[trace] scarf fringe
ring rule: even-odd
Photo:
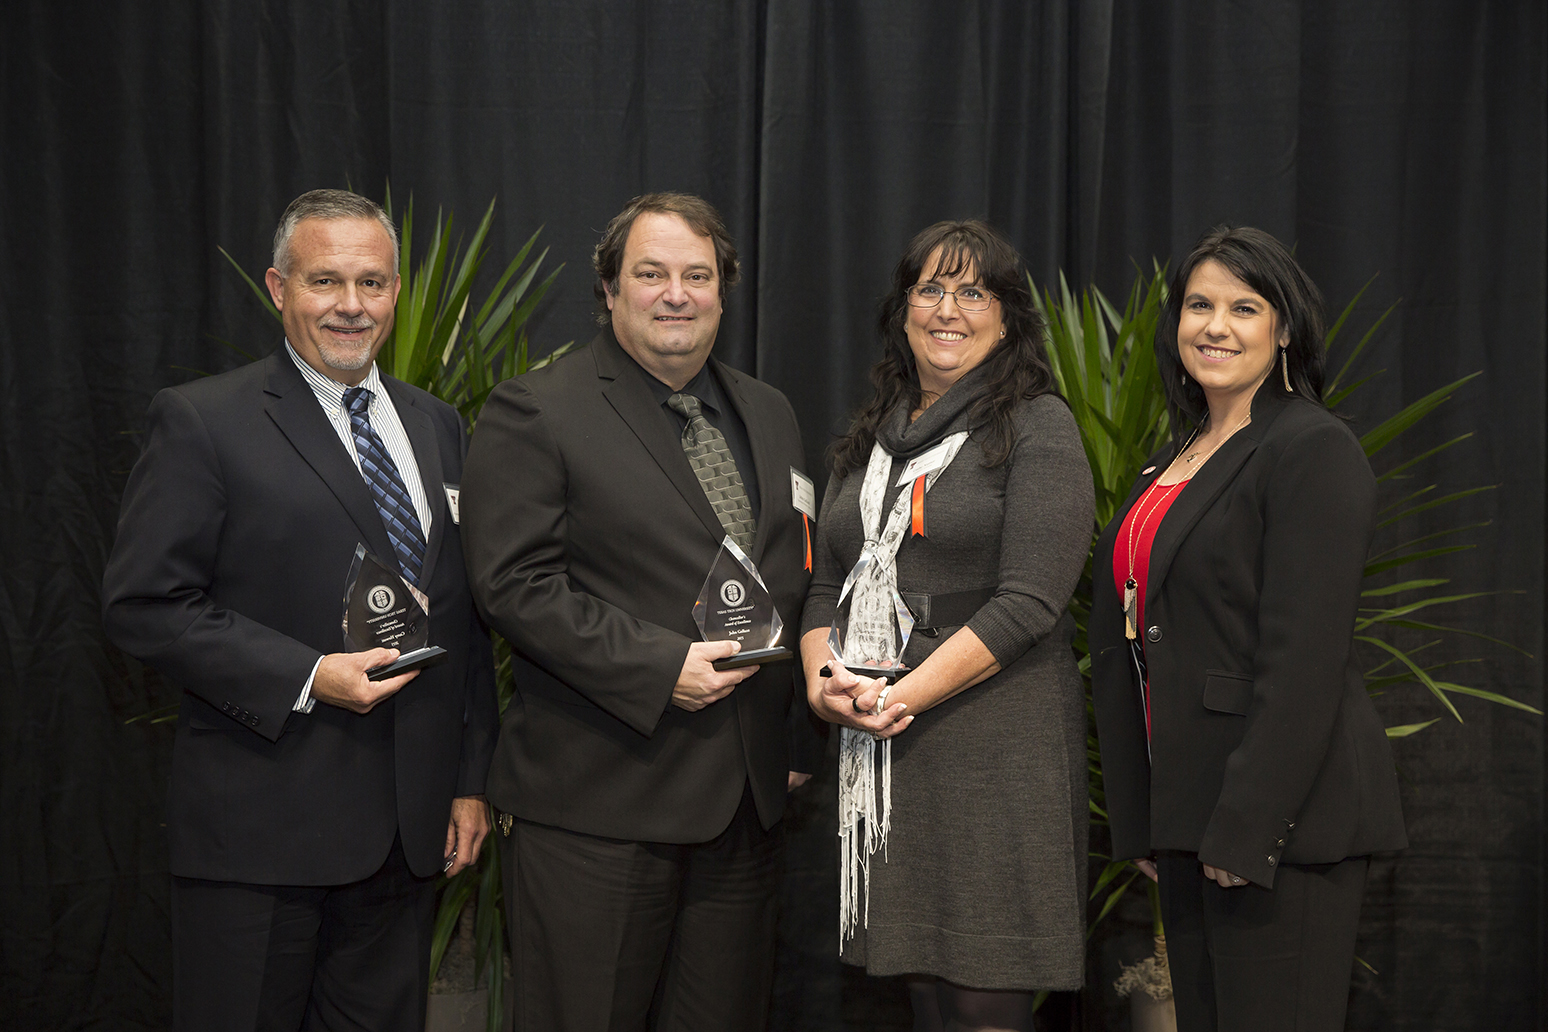
[[[879,849],[885,862],[891,810],[891,788],[890,739],[877,740],[870,733],[842,727],[839,770],[840,933],[840,951],[860,926],[868,927],[869,881],[869,861]]]

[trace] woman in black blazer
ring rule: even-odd
[[[1122,509],[1097,542],[1089,633],[1095,706],[1115,859],[1131,859],[1160,885],[1179,1030],[1342,1030],[1368,855],[1406,846],[1392,755],[1351,647],[1362,574],[1374,526],[1376,483],[1357,438],[1322,403],[1324,356],[1322,305],[1317,289],[1278,240],[1260,230],[1220,228],[1203,236],[1177,271],[1156,333],[1155,352],[1171,410],[1174,442],[1148,461]]]

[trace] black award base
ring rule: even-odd
[[[448,653],[445,649],[437,646],[428,646],[401,654],[398,660],[390,664],[366,670],[369,681],[381,681],[406,672],[434,665],[442,661]]]
[[[899,665],[888,667],[857,665],[846,665],[845,669],[858,677],[871,678],[885,678],[890,683],[894,683],[904,675],[910,672],[911,668],[903,665]],[[831,677],[833,672],[830,666],[825,665],[819,672],[820,676]]]
[[[744,651],[729,657],[713,661],[712,666],[718,671],[722,671],[769,663],[786,661],[793,658],[793,654],[787,647],[777,646],[772,648]]]

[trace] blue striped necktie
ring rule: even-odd
[[[380,438],[370,424],[367,412],[374,393],[362,386],[345,390],[343,401],[350,414],[352,431],[361,470],[407,580],[416,585],[421,575],[425,546],[423,530],[401,475]]]

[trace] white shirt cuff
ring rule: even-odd
[[[315,700],[311,698],[310,693],[318,668],[324,657],[319,657],[306,681],[298,698],[293,707],[293,711],[305,713],[310,713],[315,705]]]

